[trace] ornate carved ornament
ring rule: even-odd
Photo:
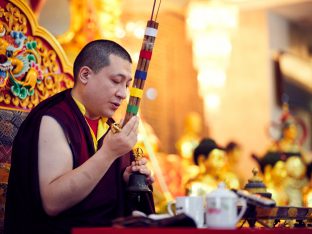
[[[73,86],[72,68],[69,64],[64,52],[55,38],[47,31],[43,28],[39,26],[34,14],[24,1],[11,0],[9,1],[0,1],[0,108],[5,109],[12,109],[25,111],[29,111],[41,101],[65,89]]]

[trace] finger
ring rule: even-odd
[[[136,160],[135,163],[135,165],[139,166],[144,165],[141,160],[140,158],[140,160]]]
[[[137,171],[145,175],[149,175],[151,174],[149,169],[145,166],[144,165],[138,166],[140,165],[133,165],[135,166],[131,166],[132,171]]]
[[[135,165],[136,166],[131,166],[132,173],[133,172],[135,172],[140,170],[140,167]]]
[[[131,166],[127,166],[129,167],[126,167],[125,171],[129,173],[133,172],[132,171],[132,167]]]
[[[131,134],[134,134],[136,136],[138,133],[139,122],[139,118],[137,117],[134,124],[130,130],[130,133],[129,131],[128,136]]]
[[[142,166],[139,170],[140,173],[146,175],[146,176],[150,176],[151,174],[150,170],[145,167],[142,168]]]
[[[129,118],[131,119],[123,126],[122,133],[126,135],[128,135],[134,124],[134,120],[133,118]]]
[[[123,130],[124,130],[124,134],[128,136],[129,134],[135,130],[137,130],[138,126],[138,118],[137,116],[133,116],[129,121],[124,127]]]
[[[139,166],[144,165],[147,163],[147,160],[144,159],[144,161],[142,157],[142,159],[135,161],[135,164]]]
[[[154,177],[150,176],[146,178],[148,179],[147,180],[148,184],[152,184],[154,181],[155,183],[155,181]]]
[[[148,161],[144,156],[143,159],[142,157],[139,161],[138,159],[138,164],[141,165],[146,165]]]

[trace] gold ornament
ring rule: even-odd
[[[111,130],[113,134],[119,133],[121,131],[121,127],[120,124],[116,123],[113,123],[111,126]]]

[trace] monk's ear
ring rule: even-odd
[[[82,84],[87,84],[88,80],[90,79],[90,75],[92,72],[90,68],[86,66],[83,66],[80,70],[79,75],[79,79]]]

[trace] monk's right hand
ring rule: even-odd
[[[103,144],[100,150],[104,151],[104,154],[115,159],[127,153],[133,148],[137,141],[138,129],[139,123],[139,119],[137,116],[133,116],[128,122],[121,130],[120,132],[114,133],[113,133],[111,129],[107,134],[104,139]]]

